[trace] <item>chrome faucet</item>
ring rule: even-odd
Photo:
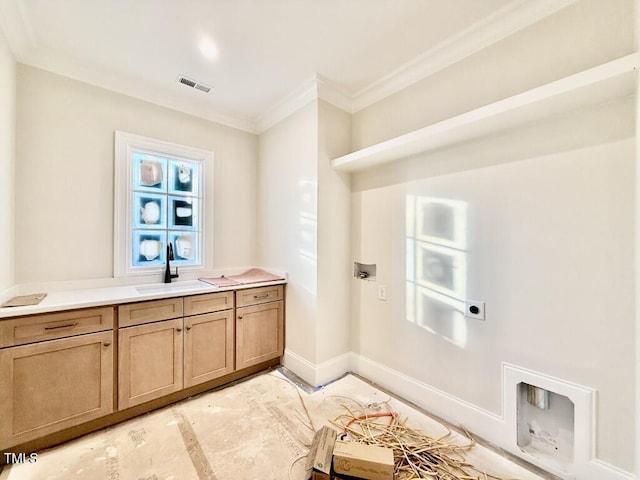
[[[173,247],[170,241],[167,246],[166,259],[166,265],[164,277],[164,283],[171,283],[173,278],[178,278],[178,269],[176,266],[176,273],[172,275],[170,268],[170,260],[174,260],[174,256]]]

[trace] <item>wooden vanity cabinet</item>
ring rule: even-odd
[[[236,291],[237,306],[236,311],[236,369],[243,369],[282,356],[284,352],[284,314],[283,285],[271,286]]]
[[[6,329],[11,325],[21,339],[29,337],[40,338],[53,335],[60,338],[4,348],[0,350],[0,443],[2,449],[38,438],[106,415],[113,412],[114,364],[114,337],[112,327],[113,309],[103,308],[72,311],[67,319],[64,312],[23,317],[7,320]],[[111,330],[73,335],[73,331],[102,330],[107,327]],[[106,314],[106,322],[95,320],[97,311]],[[52,325],[61,328],[45,329]]]
[[[284,286],[276,285],[106,306],[13,317],[0,320],[0,449],[42,447],[130,418],[147,410],[144,403],[149,402],[151,407],[169,403],[276,364],[284,349]]]
[[[233,372],[234,366],[233,346],[234,336],[233,309],[221,312],[205,314],[189,317],[185,317],[184,350],[184,384],[185,388],[209,381]]]
[[[233,355],[233,311],[234,301],[233,292],[220,292],[156,301],[140,302],[119,307],[125,326],[119,329],[118,409],[122,410],[234,372]],[[178,317],[166,321],[167,316]]]
[[[149,401],[183,389],[183,369],[182,365],[183,351],[183,318],[179,318],[118,329],[119,349],[118,374],[118,406],[120,410]]]
[[[185,329],[184,334],[184,387],[186,388],[218,378],[234,371],[234,323],[233,318],[234,296],[233,292],[223,292],[185,297],[184,318]]]

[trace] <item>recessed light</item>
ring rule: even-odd
[[[207,39],[203,39],[200,43],[200,50],[203,55],[206,58],[210,60],[217,58],[218,54],[218,50],[215,44],[211,41]]]

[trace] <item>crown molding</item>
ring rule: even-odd
[[[237,115],[222,112],[198,100],[194,101],[185,101],[183,93],[179,93],[155,86],[133,82],[130,78],[108,71],[101,70],[92,66],[80,64],[75,60],[53,55],[41,50],[35,50],[33,54],[29,55],[28,61],[22,63],[44,71],[129,97],[180,112],[225,126],[250,133],[256,133],[254,122],[250,119]],[[203,94],[200,92],[193,91],[188,93],[196,97]]]
[[[357,92],[353,96],[352,109],[354,113],[363,109],[389,96],[494,44],[548,16],[576,2],[577,0],[515,0],[456,35],[450,37],[418,57]]]
[[[466,29],[440,43],[415,59],[355,93],[351,94],[337,84],[317,74],[306,80],[296,89],[255,120],[256,133],[261,134],[314,99],[321,99],[349,113],[355,113],[389,96],[494,44],[552,14],[576,2],[577,0],[515,0]]]
[[[315,74],[301,83],[298,87],[270,108],[255,120],[255,133],[260,134],[264,132],[289,116],[313,100],[323,100],[349,113],[353,113],[352,108],[352,96],[338,85],[335,83],[318,74]]]
[[[268,130],[311,101],[318,98],[318,75],[313,75],[302,82],[299,86],[269,108],[254,121],[255,127],[255,133],[260,134]]]
[[[353,95],[336,83],[329,80],[319,75],[316,75],[318,87],[318,98],[325,101],[342,110],[348,113],[354,113],[353,108]]]

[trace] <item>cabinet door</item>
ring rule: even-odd
[[[283,301],[269,303],[236,309],[236,369],[241,369],[275,358],[282,356],[284,347],[283,316]]]
[[[232,372],[234,368],[233,362],[234,340],[233,309],[222,312],[185,317],[184,356],[184,386],[188,387],[211,380]]]
[[[113,411],[114,359],[113,332],[111,331],[8,348],[0,350],[0,437],[0,448],[16,445],[108,414]]]
[[[182,319],[175,319],[137,326],[119,329],[119,359],[118,406],[120,410],[181,390],[183,385],[183,346]]]

